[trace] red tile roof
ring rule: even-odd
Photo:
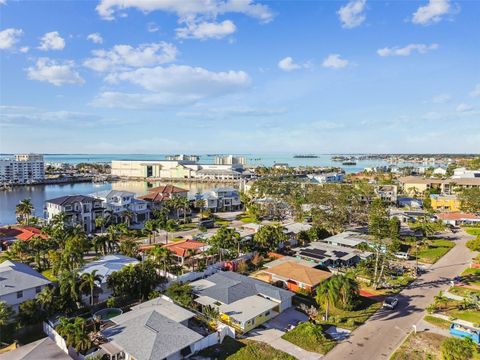
[[[469,220],[480,220],[480,216],[478,216],[472,213],[439,213],[441,214],[437,214],[437,217],[442,220],[460,220],[464,219]]]
[[[43,239],[47,239],[47,235],[43,234],[42,233],[40,229],[34,227],[28,226],[24,226],[26,227],[18,228],[18,229],[21,233],[15,237],[17,238],[17,239],[25,241],[31,240],[34,237],[39,237]]]
[[[187,255],[187,251],[190,250],[194,250],[198,251],[206,245],[205,243],[194,240],[182,240],[184,241],[175,242],[164,245],[163,247],[167,248],[171,251],[173,252],[177,255],[181,257],[185,257]]]
[[[165,186],[160,186],[150,189],[146,195],[139,197],[140,199],[155,202],[161,202],[172,198],[172,194],[177,194],[186,193],[189,191],[172,185],[163,185]]]

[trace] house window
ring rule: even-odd
[[[17,294],[17,298],[22,298],[23,296],[23,291],[18,291]]]
[[[37,286],[35,289],[35,290],[37,294],[41,292],[41,286]]]

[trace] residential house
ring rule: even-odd
[[[292,301],[293,293],[258,280],[233,272],[219,272],[206,278],[192,282],[191,285],[196,296],[195,302],[203,307],[211,306],[218,310],[220,314],[220,320],[229,325],[242,332],[247,332],[251,330],[274,317],[288,308],[292,307]]]
[[[454,174],[452,175],[452,179],[454,179],[461,178],[459,179],[466,178],[480,178],[480,170],[467,170],[467,169],[463,167],[461,168],[457,168],[454,170]]]
[[[92,233],[95,229],[95,218],[103,216],[104,211],[101,200],[90,196],[78,195],[68,195],[46,201],[46,209],[45,207],[47,221],[50,223],[56,214],[63,213],[67,216],[66,225],[71,226],[81,225],[84,230],[88,233]]]
[[[347,247],[354,248],[361,244],[368,243],[369,239],[368,235],[365,235],[357,232],[351,231],[346,231],[321,240],[320,241],[331,245],[338,246],[342,246]]]
[[[188,198],[188,190],[171,185],[163,185],[149,189],[147,194],[139,197],[139,199],[143,200],[148,202],[151,209],[160,209],[165,201],[180,198]]]
[[[439,167],[438,167],[434,169],[432,173],[433,175],[442,176],[446,176],[447,172],[447,170],[443,168]]]
[[[355,266],[363,259],[365,259],[372,255],[370,252],[368,252],[353,248],[326,244],[325,242],[319,241],[317,242],[312,242],[306,247],[300,248],[296,250],[296,256],[302,259],[313,262],[319,265],[325,266],[330,268],[347,267]]]
[[[303,292],[312,293],[320,283],[332,276],[333,274],[329,272],[317,269],[311,266],[306,266],[294,260],[292,261],[285,261],[277,265],[268,268],[260,273],[268,275],[268,282],[272,283],[281,282],[286,289],[295,292]]]
[[[344,178],[344,174],[342,173],[330,172],[332,173],[330,173],[308,174],[307,176],[311,181],[311,182],[320,184],[329,183],[339,183],[343,182]]]
[[[440,213],[435,215],[437,219],[441,219],[444,224],[446,224],[454,226],[470,224],[480,224],[480,216],[475,214],[470,213],[456,212],[452,212],[450,213]]]
[[[101,276],[102,278],[99,284],[97,284],[101,291],[96,291],[94,301],[97,302],[105,300],[111,295],[111,290],[107,288],[107,281],[109,276],[114,272],[120,270],[126,266],[133,265],[139,263],[137,259],[118,254],[113,254],[104,256],[99,259],[89,263],[82,267],[79,272],[79,276],[85,273],[91,273],[96,270],[96,274]]]
[[[434,210],[439,211],[445,211],[456,212],[460,211],[460,206],[461,204],[459,200],[456,195],[447,195],[431,194],[430,196],[431,206]]]
[[[389,203],[396,203],[397,201],[397,186],[395,185],[378,185],[374,187],[374,191],[377,196],[382,200]]]
[[[397,200],[397,206],[402,207],[406,207],[414,209],[421,209],[423,205],[423,201],[419,199],[410,197],[399,197]]]
[[[198,260],[199,256],[198,255],[206,252],[210,247],[210,246],[205,243],[199,241],[193,240],[182,240],[184,241],[172,242],[167,244],[162,247],[166,248],[171,251],[177,265],[181,266],[185,266],[185,261],[189,258],[195,258]],[[206,256],[205,258],[208,260],[213,258],[213,256]]]
[[[46,337],[39,340],[23,345],[5,353],[0,353],[0,360],[72,360],[72,358],[66,353],[49,337]]]
[[[242,210],[242,205],[240,199],[240,194],[236,189],[232,188],[218,188],[205,192],[201,194],[197,194],[189,199],[196,201],[201,199],[204,200],[204,209],[209,210],[212,212],[237,211]]]
[[[282,224],[284,228],[284,234],[286,234],[288,238],[288,244],[293,246],[297,244],[298,242],[298,235],[302,232],[308,232],[312,227],[311,225],[303,223],[294,222],[290,223]],[[282,247],[282,243],[281,246],[279,247]]]
[[[163,298],[160,297],[134,307],[130,311],[110,319],[114,325],[102,331],[102,335],[109,341],[100,346],[104,353],[109,355],[110,359],[139,360],[148,360],[159,359],[174,360],[187,358],[200,348],[199,344],[205,337],[201,334],[189,327],[189,323],[195,314]]]
[[[408,176],[399,178],[400,183],[406,193],[412,195],[417,195],[422,194],[426,191],[432,189],[436,189],[442,194],[455,194],[462,191],[463,189],[474,188],[480,188],[480,175],[478,176],[454,177],[450,179],[424,178],[416,176]]]
[[[38,293],[40,293],[43,288],[51,284],[49,280],[26,264],[21,263],[9,260],[0,263],[0,302],[3,301],[12,307],[15,312],[18,312],[19,306],[22,303],[28,300],[34,299]]]
[[[133,216],[132,223],[141,223],[150,218],[150,211],[148,208],[148,203],[147,201],[135,198],[135,193],[127,191],[117,190],[108,190],[91,194],[91,196],[102,201],[102,205],[105,210],[112,214],[112,215],[116,220],[116,222],[123,222],[123,213],[127,211],[131,212]]]

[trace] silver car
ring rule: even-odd
[[[398,298],[396,297],[386,297],[383,303],[383,307],[389,309],[393,310],[398,304]]]

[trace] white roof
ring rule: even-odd
[[[280,304],[270,300],[258,295],[254,295],[241,299],[230,304],[221,305],[219,309],[221,313],[225,314],[234,319],[241,322],[244,322],[254,318],[259,315],[273,309]]]
[[[100,259],[87,264],[80,270],[79,274],[87,273],[91,273],[95,270],[97,270],[97,274],[102,276],[102,283],[106,282],[107,279],[110,274],[121,269],[126,266],[133,264],[140,263],[137,259],[129,257],[122,255],[118,255],[108,255],[101,258]]]
[[[322,240],[324,242],[335,244],[338,244],[350,247],[355,247],[362,243],[368,242],[368,237],[359,233],[354,232],[350,231],[346,231],[341,233],[340,233]]]
[[[297,234],[301,232],[302,231],[307,231],[311,229],[312,227],[311,225],[302,223],[294,222],[296,223],[290,223],[281,225],[286,228],[285,232],[288,233],[292,233]]]

